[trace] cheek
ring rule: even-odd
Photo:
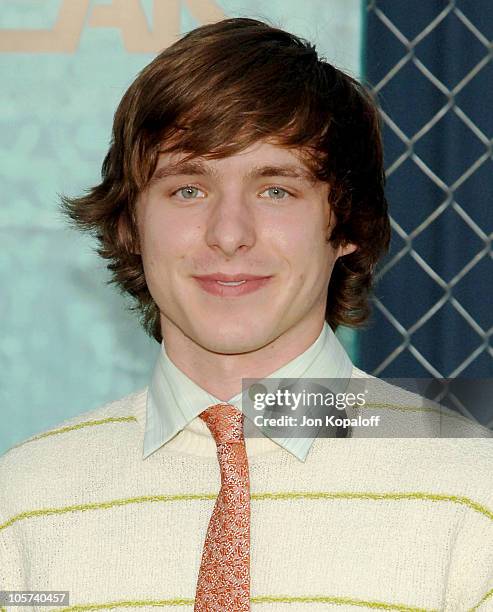
[[[265,240],[278,247],[283,252],[292,256],[297,255],[301,256],[311,251],[314,245],[321,237],[316,235],[315,228],[307,221],[306,216],[288,220],[284,223],[277,222],[272,224],[272,229],[268,230],[268,235]]]
[[[305,241],[293,245],[293,249],[298,249],[293,254],[292,260],[297,272],[297,278],[302,284],[305,283],[313,289],[321,285],[325,285],[330,278],[336,259],[336,253],[330,244],[325,241],[325,235],[319,231],[317,235],[313,235]]]
[[[147,214],[143,220],[143,241],[142,250],[143,260],[150,266],[165,266],[173,259],[182,258],[189,248],[191,242],[190,229],[186,227],[181,227],[179,220],[157,208],[149,207]]]
[[[318,228],[315,230],[305,230],[295,233],[291,236],[287,247],[297,262],[299,266],[306,268],[308,267],[315,268],[325,264],[333,255],[333,251],[327,243],[325,239],[325,234]]]
[[[324,237],[319,230],[318,235],[306,232],[294,232],[285,244],[284,256],[288,263],[294,290],[301,296],[302,294],[318,292],[321,286],[325,285],[332,269],[333,263],[333,252],[324,241]]]

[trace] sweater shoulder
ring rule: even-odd
[[[360,386],[369,381],[369,401],[361,411],[362,416],[378,415],[380,419],[379,428],[370,428],[370,431],[361,433],[355,443],[361,442],[368,445],[368,451],[383,456],[388,456],[390,461],[403,466],[410,465],[419,470],[427,470],[431,473],[441,474],[443,480],[456,478],[459,488],[467,484],[467,489],[477,493],[483,499],[486,492],[493,490],[493,432],[488,428],[439,403],[378,378],[354,367],[352,376]]]
[[[120,417],[123,420],[136,420],[136,407],[146,401],[147,393],[147,387],[125,396],[121,398],[109,401],[94,409],[88,410],[66,419],[21,441],[10,448],[0,457],[0,461],[7,455],[18,452],[18,449],[25,447],[29,448],[29,452],[42,446],[37,442],[45,438],[68,432],[80,432],[86,427],[101,425],[107,422],[117,422]],[[75,433],[71,435],[73,437],[78,434]]]
[[[353,366],[351,390],[364,391],[365,395],[364,416],[380,415],[381,425],[377,437],[399,437],[456,439],[463,438],[489,439],[488,447],[492,446],[493,431],[473,418],[430,398],[432,394],[442,390],[430,379],[397,379],[398,385],[369,374]],[[405,388],[411,384],[427,396]]]
[[[147,395],[147,386],[123,397],[106,403],[95,409],[89,410],[62,421],[56,425],[27,438],[9,449],[0,458],[0,497],[4,494],[6,488],[18,487],[27,486],[35,478],[49,482],[49,478],[57,478],[62,472],[66,474],[72,469],[80,470],[85,460],[97,461],[98,454],[104,452],[109,446],[128,445],[130,438],[136,438],[137,433],[143,426],[142,421]]]

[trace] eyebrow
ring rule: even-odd
[[[315,183],[315,176],[308,170],[296,165],[288,164],[277,165],[269,164],[255,166],[250,169],[246,175],[246,179],[266,177],[289,177],[304,180],[310,183]],[[189,175],[209,176],[214,178],[218,178],[218,174],[216,170],[200,161],[193,161],[173,163],[157,169],[152,176],[151,183],[155,183],[167,177]]]

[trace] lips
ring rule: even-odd
[[[195,278],[205,281],[214,281],[231,282],[235,282],[244,280],[249,281],[254,281],[259,280],[270,277],[267,275],[253,275],[246,273],[229,274],[217,273],[213,273],[213,274],[197,276]]]
[[[200,287],[207,293],[220,297],[236,297],[251,293],[260,289],[266,285],[273,278],[269,276],[261,276],[239,273],[241,274],[228,275],[216,273],[209,275],[195,277]],[[221,284],[217,281],[226,282],[236,282],[245,281],[237,285],[227,285]]]

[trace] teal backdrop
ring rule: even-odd
[[[0,345],[0,453],[29,436],[53,426],[70,417],[147,385],[159,345],[144,334],[135,315],[127,310],[128,302],[107,282],[109,277],[104,264],[93,252],[94,242],[70,229],[58,211],[59,194],[75,195],[98,182],[101,164],[109,143],[112,116],[119,100],[140,69],[180,34],[221,15],[261,18],[313,41],[321,55],[353,75],[360,77],[362,12],[359,0],[279,0],[261,1],[205,0],[111,1],[93,0],[0,0],[0,241],[1,330]],[[353,359],[357,360],[356,335],[345,329],[337,332]]]

